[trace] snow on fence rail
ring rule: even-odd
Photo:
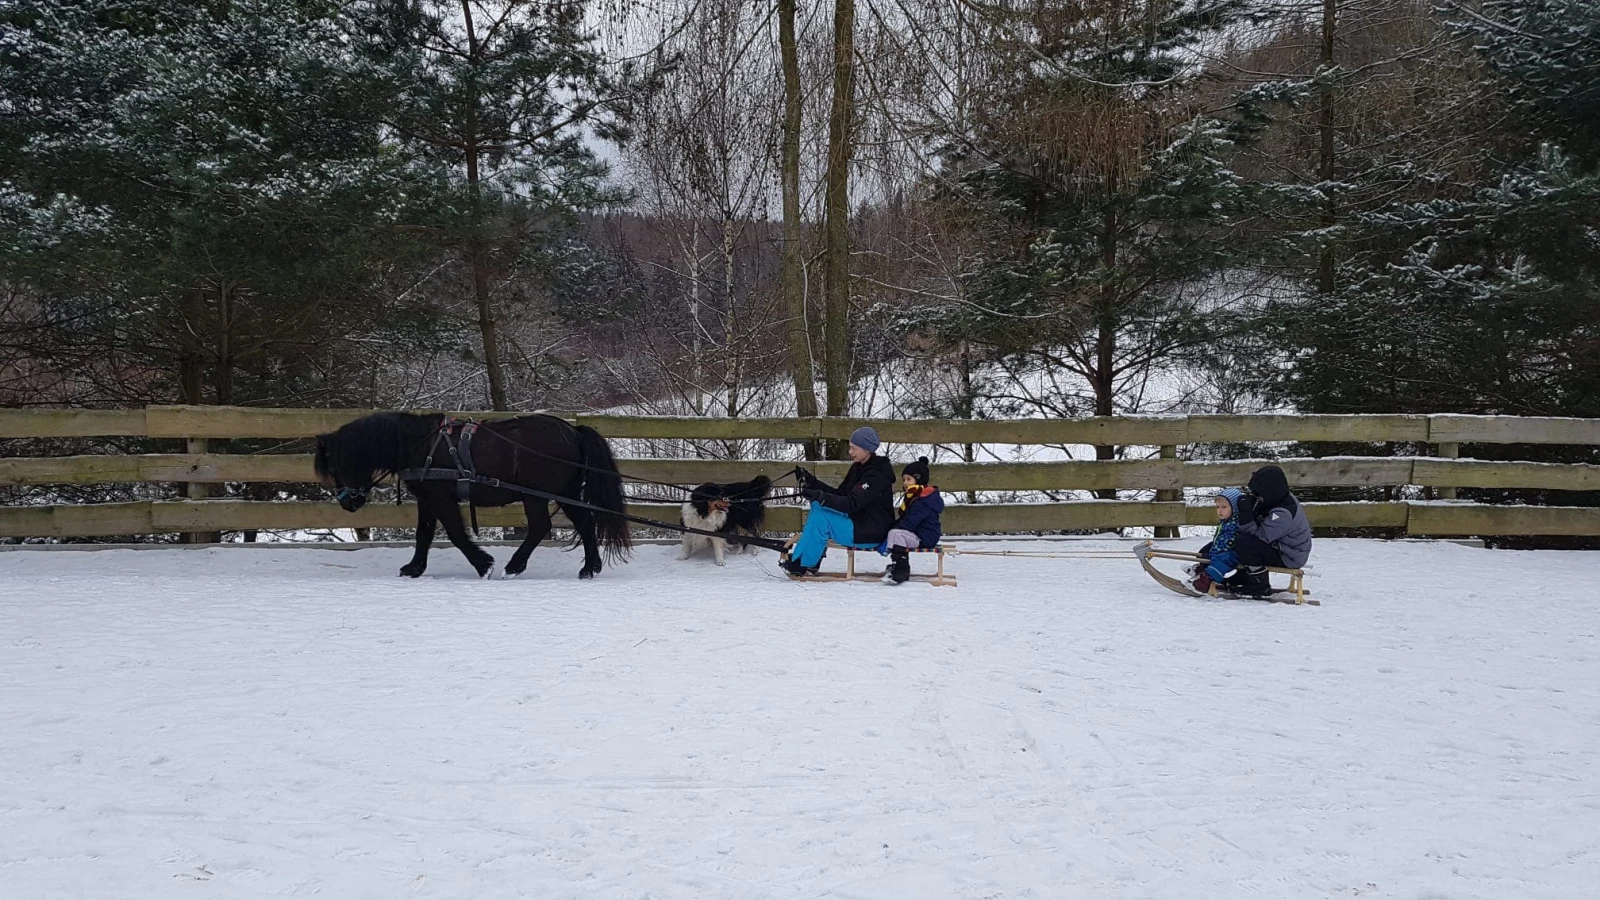
[[[1458,459],[1462,443],[1600,444],[1600,420],[1446,415],[1308,415],[1117,417],[1064,420],[877,420],[830,418],[736,419],[558,414],[615,438],[775,439],[843,438],[861,424],[872,424],[887,441],[912,443],[1105,444],[1161,447],[1160,459],[939,464],[939,482],[949,491],[1156,490],[1157,499],[1024,504],[961,504],[945,515],[950,533],[1025,533],[1137,526],[1167,527],[1212,522],[1209,508],[1189,508],[1177,500],[1183,488],[1241,484],[1261,460],[1184,460],[1176,452],[1181,445],[1228,441],[1391,442],[1437,445],[1439,457],[1349,457],[1279,460],[1294,484],[1316,487],[1414,485],[1434,486],[1447,499],[1458,486],[1573,491],[1600,490],[1600,466]],[[208,438],[306,438],[374,411],[155,406],[135,410],[0,410],[0,439],[132,436],[186,440],[190,453],[12,458],[0,457],[0,484],[187,483],[193,498],[215,483],[301,483],[315,480],[306,454],[237,455],[204,453]],[[328,503],[191,499],[107,504],[0,507],[0,537],[59,537],[262,529],[409,527],[416,521],[410,506],[372,504],[353,516]],[[1393,502],[1307,504],[1313,523],[1320,527],[1380,527],[1430,535],[1504,534],[1600,535],[1600,509],[1575,507],[1516,507],[1442,503]],[[677,483],[732,480],[788,469],[790,461],[627,459],[621,466],[630,477]],[[798,528],[799,509],[773,508],[770,527],[780,531]],[[520,525],[520,510],[482,510],[484,525]],[[639,515],[670,517],[672,506],[636,503]],[[842,476],[845,464],[823,462],[812,467],[824,476]],[[516,414],[466,411],[457,415],[487,419]]]

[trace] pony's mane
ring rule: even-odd
[[[314,463],[317,474],[325,479],[338,474],[372,473],[374,478],[392,475],[407,466],[411,457],[419,451],[428,434],[437,429],[441,419],[440,415],[418,415],[406,413],[378,413],[348,423],[332,433],[318,436]]]

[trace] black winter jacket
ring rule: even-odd
[[[883,541],[896,518],[893,503],[893,495],[896,478],[892,463],[886,458],[875,454],[863,463],[853,464],[837,489],[815,480],[812,486],[822,489],[824,494],[821,501],[825,506],[850,516],[854,527],[854,539],[857,544],[878,543]]]

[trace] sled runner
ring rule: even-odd
[[[1193,553],[1157,548],[1150,540],[1134,547],[1134,553],[1147,573],[1163,586],[1177,593],[1192,597],[1210,596],[1228,599],[1243,599],[1304,605],[1320,605],[1320,601],[1308,597],[1309,592],[1303,586],[1304,571],[1300,569],[1270,567],[1268,573],[1288,575],[1290,579],[1288,587],[1262,597],[1233,593],[1213,583],[1209,592],[1204,594],[1196,590],[1182,579],[1163,573],[1153,565],[1152,559],[1170,559],[1192,564],[1207,562],[1206,558]]]
[[[829,541],[829,549],[843,549],[846,553],[846,572],[819,572],[813,575],[798,576],[789,574],[790,580],[808,582],[882,581],[883,573],[856,572],[855,553],[859,548],[839,544]],[[958,586],[956,575],[945,572],[945,551],[942,547],[912,550],[912,554],[934,554],[937,559],[937,570],[934,575],[912,574],[909,581],[926,583],[938,586]],[[786,561],[798,537],[791,539],[784,549],[782,559]]]

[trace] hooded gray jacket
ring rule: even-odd
[[[1301,568],[1308,560],[1312,546],[1312,530],[1301,503],[1291,493],[1287,498],[1288,502],[1273,507],[1257,517],[1240,523],[1239,531],[1250,534],[1276,548],[1282,557],[1286,568]]]
[[[1255,499],[1241,516],[1240,532],[1261,540],[1277,550],[1285,566],[1291,568],[1301,568],[1309,557],[1312,545],[1311,527],[1300,502],[1290,493],[1287,478],[1283,470],[1275,465],[1266,465],[1252,473],[1248,486]]]

